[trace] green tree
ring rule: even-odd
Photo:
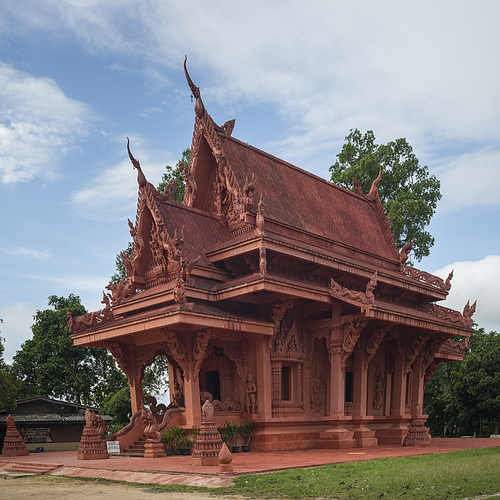
[[[6,340],[0,336],[0,409],[11,411],[15,409],[18,389],[18,380],[12,368],[5,362],[3,357],[4,351],[4,347],[3,342]],[[2,321],[0,318],[0,324]]]
[[[443,363],[426,386],[424,397],[424,409],[429,416],[428,423],[432,435],[436,436],[459,435],[471,435],[476,434],[487,436],[491,433],[498,433],[500,422],[500,334],[494,331],[486,334],[484,329],[475,327],[471,336],[469,348],[465,353],[463,361],[451,363]]]
[[[161,193],[163,193],[165,186],[175,180],[176,182],[173,199],[174,202],[182,203],[184,198],[185,188],[185,184],[181,168],[179,163],[174,167],[166,165],[166,173],[163,174],[161,181],[157,189]],[[182,152],[182,156],[180,162],[187,169],[189,165],[190,154],[191,152],[189,147]]]
[[[24,342],[14,357],[13,368],[20,380],[18,397],[25,398],[39,395],[91,405],[99,406],[107,390],[116,390],[123,386],[116,375],[118,371],[114,358],[105,349],[74,346],[66,319],[66,309],[69,309],[74,317],[79,317],[87,312],[81,303],[80,297],[70,294],[68,298],[51,295],[47,301],[50,308],[36,312],[32,328],[33,337]]]
[[[429,175],[428,166],[421,166],[412,148],[403,137],[384,145],[376,145],[373,131],[367,131],[364,135],[357,129],[351,129],[340,152],[337,156],[337,161],[330,168],[332,182],[349,189],[353,184],[353,177],[358,182],[363,193],[368,193],[372,183],[377,177],[381,167],[382,175],[378,187],[379,196],[386,214],[390,219],[393,235],[398,248],[414,238],[413,252],[414,258],[418,261],[427,256],[434,243],[434,239],[429,232],[425,230],[436,210],[437,204],[441,197],[439,180],[434,176]]]
[[[458,403],[462,424],[471,430],[478,429],[481,434],[498,433],[500,421],[500,335],[495,331],[485,334],[483,327],[474,331],[471,340],[470,352],[464,358],[458,371],[454,389],[454,395]]]

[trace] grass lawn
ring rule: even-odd
[[[500,492],[500,448],[488,448],[486,449],[468,450],[439,454],[329,465],[307,469],[297,469],[269,474],[241,476],[235,479],[235,487],[217,489],[218,494],[225,493],[264,498],[308,498],[315,497],[345,499],[360,498],[367,499],[446,499],[470,497]]]
[[[153,484],[125,483],[152,493],[169,492],[198,492],[215,497],[238,495],[251,498],[315,498],[344,500],[358,498],[369,500],[403,500],[461,499],[500,492],[500,447],[468,450],[437,454],[336,464],[305,469],[295,469],[267,474],[257,474],[235,477],[233,487],[219,488],[204,488],[182,485],[173,485],[165,486]],[[108,483],[115,483],[115,481],[85,478],[70,478],[75,480]],[[50,476],[42,476],[48,481],[63,479]]]

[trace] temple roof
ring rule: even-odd
[[[340,244],[351,249],[357,249],[394,262],[399,266],[399,261],[393,241],[389,241],[371,201],[366,198],[334,184],[222,133],[217,132],[228,162],[241,184],[254,173],[255,188],[254,211],[261,193],[265,207],[265,217],[272,220],[298,230],[313,234]]]

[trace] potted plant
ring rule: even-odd
[[[231,422],[227,421],[221,426],[223,427],[218,428],[220,434],[222,439],[231,451],[233,453],[239,452],[239,446],[235,446],[237,441],[239,433],[239,426],[237,422]]]
[[[173,450],[176,454],[181,454],[180,450],[183,448],[184,438],[184,433],[185,431],[182,425],[177,425],[171,428],[171,432],[172,436],[171,443]]]
[[[246,452],[250,451],[249,443],[253,435],[254,427],[254,421],[252,420],[244,420],[242,425],[238,428],[239,433],[243,438],[246,442],[246,444],[242,446],[242,452]]]
[[[190,455],[190,447],[191,447],[193,443],[192,439],[188,436],[184,434],[181,442],[180,445],[180,454],[185,456]]]
[[[167,456],[171,456],[172,455],[172,451],[173,435],[171,428],[167,428],[163,434],[161,438],[162,443],[164,443],[165,447],[165,451]]]

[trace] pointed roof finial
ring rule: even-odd
[[[142,171],[139,161],[135,159],[130,150],[129,145],[130,141],[128,137],[127,138],[127,148],[129,156],[134,168],[138,169],[138,178],[137,176],[138,183],[141,188],[145,187],[147,183],[146,177]]]
[[[186,54],[184,64],[184,69],[185,75],[193,97],[195,97],[196,101],[195,106],[195,113],[198,118],[201,119],[205,113],[205,109],[201,97],[199,87],[195,86],[188,73],[186,64],[187,60],[187,56]]]
[[[372,185],[368,194],[368,196],[374,196],[377,191],[377,188],[381,178],[381,166],[379,163],[379,172],[378,176],[372,183]]]

